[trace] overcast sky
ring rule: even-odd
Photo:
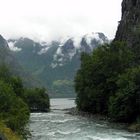
[[[51,40],[58,39],[69,36],[80,36],[88,33],[95,32],[102,32],[111,39],[114,37],[119,21],[121,17],[121,4],[122,0],[0,0],[0,33],[6,38],[15,38],[23,36],[24,37],[31,37],[29,38],[45,41]]]

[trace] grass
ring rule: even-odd
[[[7,140],[23,140],[19,135],[14,132],[9,128],[6,127],[6,125],[4,125],[4,123],[0,121],[0,134],[2,134],[5,138]]]

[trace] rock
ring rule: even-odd
[[[0,134],[0,140],[6,140],[5,136],[1,133]]]
[[[128,128],[129,131],[136,132],[140,132],[140,124],[131,124]]]
[[[0,47],[2,48],[9,49],[9,48],[7,41],[2,37],[4,36],[0,35]]]
[[[114,41],[124,41],[126,42],[128,47],[132,47],[138,44],[140,44],[140,0],[123,0],[122,5],[122,17],[120,22],[119,23],[118,29],[116,33],[116,35]]]
[[[65,113],[68,114],[75,116],[80,116],[91,119],[101,121],[109,121],[109,118],[106,116],[98,114],[94,114],[87,112],[80,111],[76,108],[70,108],[72,109],[68,109],[64,110],[68,112]]]

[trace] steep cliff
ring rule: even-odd
[[[118,29],[116,35],[115,39],[114,40],[120,41],[124,41],[126,42],[128,47],[133,47],[139,44],[140,44],[140,0],[123,0],[122,5],[122,18],[120,22],[119,23]]]

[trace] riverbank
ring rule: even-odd
[[[97,118],[94,114],[94,120],[92,115],[88,115],[88,119],[85,114],[85,112],[83,118],[82,116],[77,114],[77,111],[73,110],[76,106],[74,100],[68,99],[51,99],[50,102],[51,107],[51,111],[48,113],[31,113],[29,128],[30,131],[32,136],[29,140],[40,140],[44,139],[44,140],[48,139],[61,140],[72,140],[70,139],[76,140],[80,140],[82,139],[87,140],[91,139],[106,140],[140,140],[140,134],[127,131],[123,128],[118,125],[112,123],[108,123],[105,118],[101,116]],[[76,115],[71,115],[74,114]]]
[[[1,122],[0,123],[0,140],[22,140],[22,139],[19,135],[14,132],[9,128]]]
[[[109,121],[109,118],[107,116],[96,114],[92,114],[87,112],[79,111],[75,106],[74,108],[66,109],[64,110],[68,112],[66,113],[74,116],[76,116],[74,115],[79,116],[86,117],[86,118],[98,120],[105,121]]]
[[[80,116],[88,118],[93,120],[100,121],[106,121],[106,122],[111,124],[112,126],[121,128],[131,132],[136,132],[140,133],[140,124],[136,123],[129,124],[127,123],[118,123],[114,122],[108,117],[104,115],[96,114],[92,114],[87,112],[79,111],[75,106],[74,108],[66,109],[64,110],[68,112],[66,113],[74,116]]]

